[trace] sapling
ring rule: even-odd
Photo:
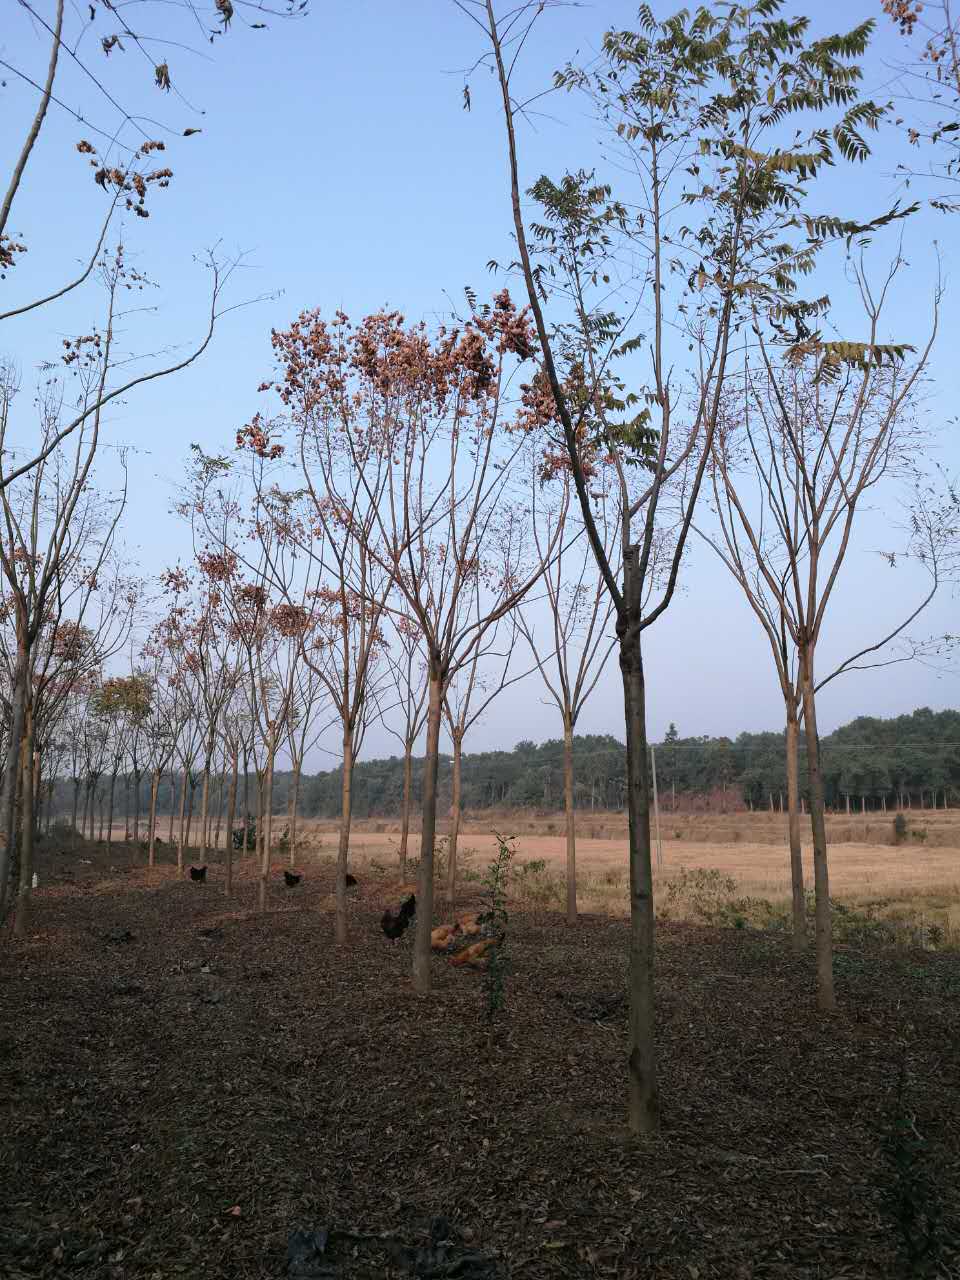
[[[483,896],[487,905],[480,918],[487,932],[500,939],[497,945],[490,948],[487,957],[488,961],[483,980],[485,1003],[484,1012],[488,1030],[488,1047],[492,1052],[495,1021],[505,1002],[506,979],[510,966],[506,945],[508,914],[506,907],[507,885],[511,864],[516,852],[512,837],[506,838],[497,832],[493,832],[498,846],[497,856],[489,865],[483,881]]]

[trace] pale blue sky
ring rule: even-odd
[[[134,445],[127,541],[144,573],[154,573],[189,550],[186,532],[168,512],[192,440],[212,451],[229,449],[236,429],[259,405],[255,387],[270,370],[269,328],[285,326],[303,307],[342,308],[355,317],[388,304],[414,319],[433,317],[469,284],[482,293],[494,287],[484,264],[511,256],[502,133],[493,80],[482,70],[470,75],[473,111],[462,111],[463,71],[480,53],[479,34],[449,0],[315,0],[309,18],[252,32],[237,24],[212,50],[201,42],[199,55],[171,47],[169,57],[175,84],[206,116],[149,89],[149,67],[129,54],[94,60],[118,100],[145,104],[178,131],[202,123],[201,135],[175,140],[167,158],[176,175],[170,190],[152,195],[149,221],[132,220],[127,242],[139,265],[160,283],[157,314],[131,319],[131,345],[142,351],[184,344],[202,325],[204,278],[193,257],[212,244],[248,254],[233,296],[281,295],[226,317],[211,352],[192,370],[133,397],[112,415],[111,440]],[[782,711],[765,642],[734,589],[703,549],[693,548],[679,599],[647,638],[650,732],[657,739],[672,719],[684,734],[716,734],[779,727]],[[73,143],[87,131],[60,112],[50,115],[11,224],[31,243],[31,254],[0,286],[4,298],[58,283],[87,245],[103,195],[89,181]],[[939,455],[954,473],[960,469],[956,427],[946,425],[957,400],[956,334],[960,292],[949,287],[957,273],[960,221],[924,212],[906,226],[904,246],[911,265],[895,312],[909,336],[927,323],[938,239],[948,284],[929,415],[944,426]],[[893,575],[872,552],[892,544],[883,511],[865,519],[827,635],[823,664],[874,635],[912,592],[906,575]],[[822,730],[858,714],[893,715],[925,703],[938,709],[959,704],[960,680],[914,665],[845,678],[823,695]],[[566,58],[595,48],[606,25],[629,25],[635,5],[617,2],[558,9],[542,22],[523,71],[524,84],[540,87]],[[525,179],[596,163],[592,128],[575,99],[545,100],[543,116],[520,136]],[[28,385],[39,360],[56,354],[60,337],[96,319],[96,296],[90,293],[0,333],[3,353],[17,356]],[[558,736],[557,720],[532,679],[491,710],[473,733],[467,749],[512,745],[518,738]],[[907,154],[901,134],[889,130],[868,172],[845,169],[824,195],[844,213],[862,216],[896,197],[894,169]],[[874,2],[813,0],[804,7],[822,30],[839,15],[846,26],[876,12],[880,31],[868,64],[871,83],[880,97],[903,47]],[[16,0],[1,0],[0,57],[40,78],[47,46]],[[34,101],[32,90],[0,71],[0,159],[5,173]],[[617,669],[613,664],[581,720],[582,731],[623,733]],[[115,114],[89,83],[69,68],[58,91],[95,123],[114,128]],[[149,35],[180,39],[184,28],[164,29],[166,7],[129,5],[126,19]],[[956,630],[957,601],[945,595],[923,630]],[[366,754],[394,751],[391,738],[373,730]],[[52,0],[34,0],[48,17]]]

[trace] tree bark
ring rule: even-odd
[[[429,677],[428,710],[425,753],[420,858],[418,881],[416,925],[412,973],[414,990],[419,994],[426,994],[431,989],[431,932],[433,912],[434,875],[433,871],[436,822],[438,766],[443,693],[443,681],[438,658],[431,656]]]
[[[156,863],[156,838],[157,816],[157,803],[162,771],[160,768],[155,768],[152,773],[149,818],[148,843],[148,865],[152,868]]]
[[[792,704],[787,707],[786,741],[787,790],[788,794],[788,823],[792,893],[792,945],[795,952],[800,953],[806,948],[806,911],[802,857],[799,804],[799,728],[796,706]]]
[[[140,794],[142,773],[138,765],[134,767],[134,812],[133,833],[134,843],[139,843],[140,835],[140,812],[141,798]]]
[[[179,824],[179,833],[177,863],[178,871],[182,873],[184,865],[184,851],[185,817],[188,783],[187,772],[185,768],[181,785]]]
[[[576,846],[576,831],[574,803],[573,723],[569,714],[564,713],[564,796],[566,831],[566,918],[568,925],[575,925],[577,921]]]
[[[192,774],[189,773],[185,782],[189,782],[189,791],[187,803],[186,818],[185,849],[190,848],[190,842],[193,817],[195,793],[197,785],[193,778]]]
[[[225,894],[230,895],[232,891],[233,857],[233,830],[238,782],[239,760],[239,748],[234,744],[232,759],[232,769],[230,786],[228,794],[226,827],[225,866]]]
[[[205,756],[202,780],[201,807],[201,865],[206,865],[209,843],[209,829],[208,825],[209,811],[209,801],[211,766],[213,750],[213,743],[209,742]]]
[[[455,905],[458,843],[462,814],[462,734],[456,731],[453,735],[453,766],[451,820],[448,844],[447,897],[452,912]]]
[[[650,829],[650,803],[645,714],[645,684],[641,647],[640,618],[641,608],[638,549],[631,546],[624,560],[624,618],[618,618],[617,629],[620,641],[619,659],[623,681],[625,712],[631,908],[629,989],[628,1127],[632,1133],[649,1136],[659,1128],[659,1097],[655,1037],[654,935],[655,931]]]
[[[345,945],[348,940],[346,881],[352,810],[353,736],[351,727],[345,726],[343,733],[343,759],[341,801],[341,811],[335,893],[336,903],[335,936],[338,944]]]
[[[116,782],[118,774],[118,770],[114,769],[111,774],[109,793],[107,827],[106,851],[109,856],[112,846],[112,835]]]
[[[810,810],[814,852],[816,959],[818,987],[818,1006],[826,1012],[836,1009],[833,978],[832,927],[830,908],[827,841],[826,836],[824,791],[819,749],[813,675],[811,654],[801,651],[800,657],[805,739],[807,751]]]
[[[403,791],[401,817],[400,851],[400,877],[402,882],[406,880],[406,875],[412,789],[412,758],[413,742],[408,740],[405,744],[403,779]]]
[[[272,806],[275,747],[275,730],[271,727],[267,739],[267,755],[266,768],[261,791],[261,811],[259,824],[262,842],[259,886],[258,895],[258,909],[262,914],[266,909],[267,891],[270,863],[272,828]]]
[[[15,849],[17,788],[20,770],[21,743],[23,738],[28,678],[28,656],[25,650],[20,650],[15,667],[10,726],[7,745],[7,753],[0,810],[2,814],[4,844],[0,852],[0,919],[3,918],[11,886],[10,881]]]
[[[19,884],[14,923],[14,934],[18,937],[25,937],[30,919],[34,852],[33,797],[33,756],[34,728],[32,710],[28,700],[25,711],[22,744],[21,787],[22,819]]]
[[[168,845],[172,846],[174,837],[174,827],[176,807],[176,776],[174,772],[171,772],[170,783],[170,805],[168,829]]]
[[[293,763],[290,793],[288,822],[289,830],[289,854],[291,867],[296,867],[298,824],[298,808],[299,790],[302,760],[298,757]]]

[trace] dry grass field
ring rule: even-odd
[[[882,903],[884,914],[908,918],[924,916],[960,937],[960,816],[954,811],[914,811],[907,814],[907,838],[902,845],[893,844],[893,816],[833,817],[829,818],[831,893],[837,900],[853,905]],[[714,871],[736,881],[736,895],[785,904],[791,895],[785,818],[776,813],[667,816],[661,824],[662,862],[654,871],[659,898],[682,869]],[[519,862],[545,862],[544,871],[531,879],[544,905],[559,898],[566,853],[562,815],[537,816],[497,814],[470,818],[460,838],[460,863],[469,875],[483,870],[495,852],[494,829],[515,837]],[[582,909],[616,915],[627,913],[627,839],[623,815],[584,815],[578,819],[578,879]],[[399,843],[397,824],[383,819],[356,823],[351,841],[353,867],[394,871]],[[330,822],[305,823],[302,861],[326,860],[337,852],[336,825]],[[803,846],[806,882],[813,887],[812,849]],[[409,852],[417,855],[418,834],[410,833]]]

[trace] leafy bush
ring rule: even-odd
[[[906,819],[902,813],[898,813],[894,819],[893,823],[894,837],[894,843],[898,845],[902,844],[906,838],[908,829]]]

